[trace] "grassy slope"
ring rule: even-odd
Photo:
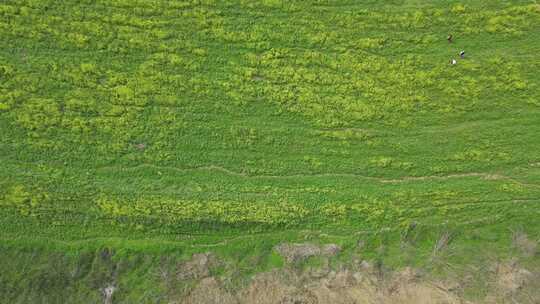
[[[481,256],[477,249],[492,250],[502,257],[510,254],[510,229],[523,229],[533,239],[539,238],[540,166],[540,121],[539,94],[540,10],[528,0],[501,4],[470,1],[464,6],[452,0],[433,4],[428,1],[339,1],[247,2],[225,1],[137,3],[130,1],[81,2],[71,5],[50,1],[4,1],[0,8],[0,191],[2,239],[8,255],[31,248],[79,253],[103,247],[161,255],[212,250],[235,261],[247,272],[277,265],[270,249],[278,242],[304,240],[339,243],[351,252],[360,237],[368,241],[362,255],[394,265],[423,264],[441,230],[455,231],[455,263],[466,263]],[[413,252],[400,250],[404,235],[413,221],[420,227]],[[463,48],[468,57],[452,67],[447,64]],[[452,32],[456,41],[449,45],[444,38]],[[345,250],[343,260],[353,254]]]

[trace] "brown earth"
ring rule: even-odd
[[[328,265],[319,268],[297,269],[295,262],[314,256],[330,257],[340,253],[339,245],[317,245],[305,243],[303,244],[281,244],[274,248],[289,263],[283,268],[255,275],[243,287],[233,290],[226,288],[226,283],[230,278],[211,276],[211,268],[220,263],[211,253],[193,255],[192,259],[180,265],[176,278],[190,280],[196,283],[179,299],[168,303],[197,304],[355,304],[442,304],[519,303],[529,304],[540,303],[536,292],[540,278],[540,274],[527,270],[515,260],[497,262],[486,270],[488,277],[486,282],[489,289],[485,298],[474,302],[464,300],[462,296],[464,281],[438,281],[425,275],[421,272],[409,267],[396,271],[381,270],[368,261],[360,261],[333,271]],[[517,243],[523,243],[523,237],[517,237]]]
[[[202,280],[181,303],[186,304],[209,304],[213,303],[236,304],[350,304],[383,304],[388,303],[451,304],[466,303],[444,288],[425,282],[419,281],[417,277],[411,274],[412,270],[408,269],[396,273],[385,283],[378,282],[372,275],[354,272],[348,270],[334,271],[319,279],[311,279],[287,270],[277,270],[255,276],[247,286],[234,294],[227,292],[217,278],[211,277]]]
[[[341,250],[340,246],[333,244],[327,244],[321,246],[309,243],[285,243],[278,245],[274,248],[276,252],[284,258],[288,263],[292,263],[301,261],[314,256],[324,256],[329,257],[337,255]]]

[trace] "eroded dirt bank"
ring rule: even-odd
[[[181,265],[176,277],[191,278],[193,283],[183,296],[170,302],[180,304],[208,304],[212,303],[235,304],[351,304],[421,303],[430,304],[479,303],[539,303],[537,287],[540,275],[526,269],[515,260],[501,261],[481,270],[486,274],[486,281],[482,285],[490,288],[481,299],[466,300],[465,291],[468,285],[475,284],[469,276],[454,279],[436,280],[420,270],[408,267],[398,270],[385,270],[381,266],[366,260],[358,260],[337,269],[327,266],[308,267],[301,270],[294,266],[299,262],[314,256],[329,257],[338,254],[339,248],[331,244],[320,246],[309,244],[282,244],[275,248],[287,262],[286,267],[255,275],[241,288],[229,288],[229,278],[211,274],[211,268],[219,263],[210,253],[194,255],[192,259]]]

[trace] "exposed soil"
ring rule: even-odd
[[[496,270],[498,290],[504,294],[505,296],[514,294],[524,287],[533,278],[533,274],[529,271],[525,269],[520,267],[514,262],[510,262],[508,263],[502,263],[497,266]]]
[[[301,261],[306,259],[310,257],[323,255],[329,257],[337,255],[341,250],[339,246],[335,244],[327,244],[321,246],[309,243],[296,244],[292,243],[283,243],[275,247],[276,252],[282,256],[288,263],[292,263]]]
[[[410,270],[395,273],[389,281],[384,283],[379,282],[371,275],[367,273],[361,273],[344,270],[336,272],[332,271],[322,278],[314,279],[285,270],[276,271],[260,274],[254,277],[249,285],[234,295],[225,291],[217,278],[206,278],[196,287],[182,303],[188,304],[195,303],[202,304],[219,303],[250,304],[254,303],[261,304],[369,304],[402,303],[451,304],[466,303],[445,289],[418,280],[415,276],[410,274]]]
[[[200,282],[181,303],[184,304],[214,303],[227,304],[235,304],[239,303],[237,299],[232,295],[225,290],[217,279],[213,277],[209,277],[201,280]]]
[[[526,234],[521,232],[515,232],[513,235],[513,246],[522,252],[525,256],[530,257],[535,255],[538,251],[538,242],[534,241],[535,240],[530,240]]]
[[[193,254],[192,259],[178,266],[178,270],[176,274],[179,280],[194,279],[200,279],[208,277],[210,274],[210,268],[215,265],[217,261],[214,256],[209,253],[203,253],[199,254]]]
[[[193,256],[192,260],[182,264],[186,279],[199,278],[185,296],[172,303],[193,304],[209,304],[213,303],[234,304],[389,304],[397,303],[413,304],[474,304],[463,299],[459,293],[461,282],[436,281],[425,276],[419,271],[409,267],[396,271],[386,271],[381,275],[381,270],[366,261],[360,261],[354,265],[336,270],[331,270],[328,266],[317,269],[298,270],[293,267],[287,267],[255,275],[244,287],[234,290],[227,290],[222,277],[210,276],[213,256],[207,253]],[[505,303],[518,297],[525,287],[539,277],[519,265],[514,261],[497,263],[492,268],[489,280],[493,283],[492,290],[485,299],[474,303]],[[312,256],[328,254],[338,254],[339,246],[305,244],[282,244],[274,248],[289,262],[296,262]],[[532,300],[518,303],[537,303]]]

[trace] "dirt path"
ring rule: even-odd
[[[369,176],[352,173],[328,173],[306,174],[272,175],[257,174],[253,175],[235,171],[229,169],[221,166],[214,165],[191,168],[181,168],[165,166],[159,166],[151,164],[142,164],[131,167],[118,167],[112,166],[99,168],[98,170],[137,170],[143,168],[150,168],[158,170],[169,170],[179,172],[208,171],[215,171],[224,173],[233,176],[246,178],[265,179],[288,179],[295,178],[318,177],[347,177],[358,178],[388,184],[404,183],[418,181],[433,181],[472,177],[477,177],[486,180],[507,180],[525,186],[540,188],[540,184],[526,183],[511,177],[495,173],[487,173],[475,172],[454,174],[442,175],[416,176],[407,176],[395,179],[391,179],[380,177]]]

